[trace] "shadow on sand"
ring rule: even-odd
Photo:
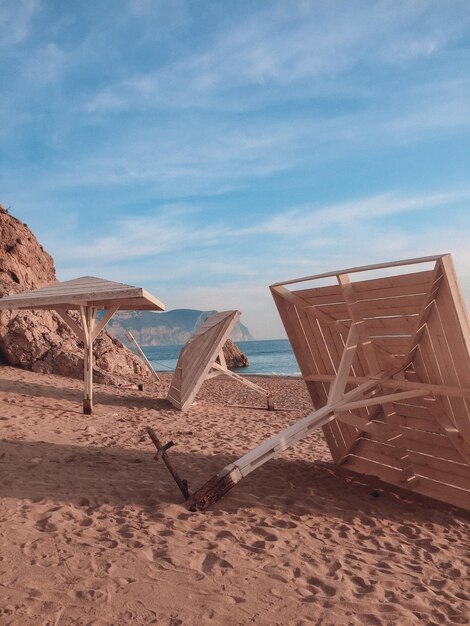
[[[86,502],[116,506],[134,504],[143,507],[149,516],[173,504],[185,506],[182,496],[162,462],[153,461],[154,452],[149,441],[149,451],[123,448],[68,445],[46,442],[15,441],[3,440],[0,444],[0,498],[28,499],[33,501],[50,500],[81,506]],[[470,517],[465,512],[384,484],[376,479],[338,469],[331,463],[278,458],[271,461],[246,478],[212,508],[207,513],[221,509],[233,513],[240,509],[264,507],[268,515],[273,510],[299,515],[332,515],[348,521],[361,514],[400,519],[406,518],[425,523],[435,516],[445,515],[450,520],[449,508],[454,518]],[[191,492],[195,490],[224,466],[236,459],[233,455],[219,454],[208,456],[198,453],[182,453],[172,449],[171,459],[180,476],[188,480]],[[380,498],[371,496],[372,489],[380,489]]]

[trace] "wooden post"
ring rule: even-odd
[[[81,307],[81,315],[84,334],[84,386],[83,409],[84,414],[89,415],[92,413],[93,405],[93,342],[94,338],[93,335],[96,311],[92,306]]]
[[[180,478],[176,471],[173,467],[169,459],[166,451],[170,445],[162,445],[154,430],[147,426],[147,432],[158,451],[156,457],[155,455],[155,460],[158,460],[158,455],[161,454],[162,459],[186,500],[190,497],[190,495],[187,481]],[[173,442],[170,443],[173,445]]]

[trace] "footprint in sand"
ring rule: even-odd
[[[356,594],[359,595],[367,594],[373,592],[375,589],[375,585],[368,583],[361,577],[357,576],[352,576],[351,580],[356,587]]]
[[[45,517],[43,518],[42,518],[36,522],[35,527],[41,532],[53,532],[57,531],[57,526],[49,521],[50,519],[49,517]]]
[[[275,527],[285,529],[292,529],[297,528],[297,524],[291,521],[283,520],[275,520],[277,521],[273,521],[272,525]]]
[[[320,579],[316,577],[309,577],[307,580],[307,584],[311,587],[313,587],[313,592],[316,593],[320,590],[326,595],[330,597],[334,596],[336,593],[336,588],[325,583]]]
[[[220,570],[229,569],[233,569],[232,564],[225,560],[219,557],[213,553],[209,553],[205,558],[202,564],[201,568],[203,572],[207,574],[212,572],[215,569],[222,569]]]

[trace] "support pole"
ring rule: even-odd
[[[127,330],[126,335],[127,339],[132,342],[136,348],[139,354],[149,370],[158,381],[160,381],[160,378],[157,373],[152,366],[150,362],[141,348],[137,341],[129,330],[128,332]]]
[[[93,405],[93,334],[95,322],[96,310],[93,306],[81,307],[81,314],[84,333],[84,386],[83,409],[84,414],[89,415],[92,413]]]

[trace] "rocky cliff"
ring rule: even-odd
[[[83,358],[82,345],[72,332],[55,313],[47,311],[0,311],[0,359],[5,363],[45,373],[52,373],[81,378],[83,374]],[[53,259],[43,248],[27,226],[12,216],[0,204],[0,297],[45,286],[57,281]],[[95,342],[95,379],[99,382],[116,382],[122,378],[132,381],[148,379],[149,374],[142,361],[135,356],[116,339],[103,332]]]
[[[207,317],[216,312],[190,309],[176,309],[162,313],[149,311],[125,311],[117,313],[110,322],[108,326],[111,333],[123,342],[126,331],[131,331],[134,336],[141,346],[150,346],[180,344],[185,344]],[[235,341],[253,340],[248,328],[238,321],[231,334],[231,339]]]

